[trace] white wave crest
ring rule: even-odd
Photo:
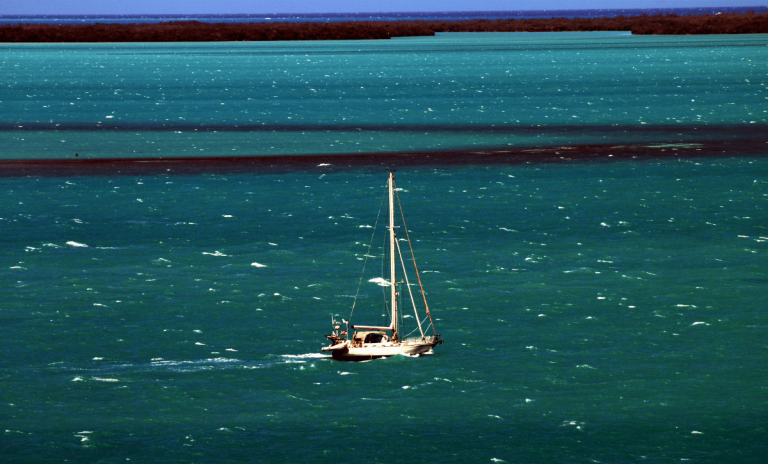
[[[201,254],[215,256],[220,257],[227,256],[229,256],[225,254],[220,252],[221,251],[216,251],[212,253],[210,252],[204,252]]]

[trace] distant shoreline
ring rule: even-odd
[[[61,25],[39,24],[24,24],[0,26],[0,43],[57,43],[100,42],[197,42],[252,41],[333,40],[370,40],[400,37],[432,36],[439,32],[569,32],[592,31],[629,31],[635,35],[745,34],[768,33],[768,13],[730,13],[711,15],[684,15],[668,14],[590,18],[515,19],[449,21],[353,21],[326,23],[309,22],[291,23],[211,23],[196,21],[171,21],[158,23]]]

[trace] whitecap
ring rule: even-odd
[[[88,245],[80,243],[73,241],[67,241],[66,244],[70,246],[77,247],[88,247]],[[46,244],[46,246],[51,246],[57,247],[56,245],[52,244]]]
[[[578,365],[575,367],[580,368],[586,368],[595,370],[597,369],[587,364],[581,364],[583,365]]]
[[[258,268],[262,268],[267,267],[266,265],[258,263],[259,262],[254,262],[250,265]]]
[[[105,378],[93,377],[92,380],[104,382],[119,382],[119,380],[114,378]]]
[[[227,256],[229,256],[225,254],[220,252],[221,251],[215,251],[214,253],[206,252],[202,252],[202,254],[207,255],[215,256],[220,257]]]
[[[376,278],[371,279],[367,282],[375,283],[380,286],[390,286],[390,283],[386,280],[380,277],[378,277]]]
[[[590,273],[593,271],[589,268],[585,267],[575,269],[562,271],[564,272],[562,273]]]

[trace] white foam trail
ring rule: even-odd
[[[318,359],[331,357],[330,355],[326,355],[321,353],[309,353],[296,355],[290,354],[282,355],[280,356],[284,358],[299,359]]]

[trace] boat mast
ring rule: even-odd
[[[388,182],[389,206],[389,219],[390,241],[390,278],[391,300],[392,316],[393,342],[398,340],[397,302],[396,279],[396,265],[395,254],[396,238],[394,220],[394,180],[393,171],[390,171]]]

